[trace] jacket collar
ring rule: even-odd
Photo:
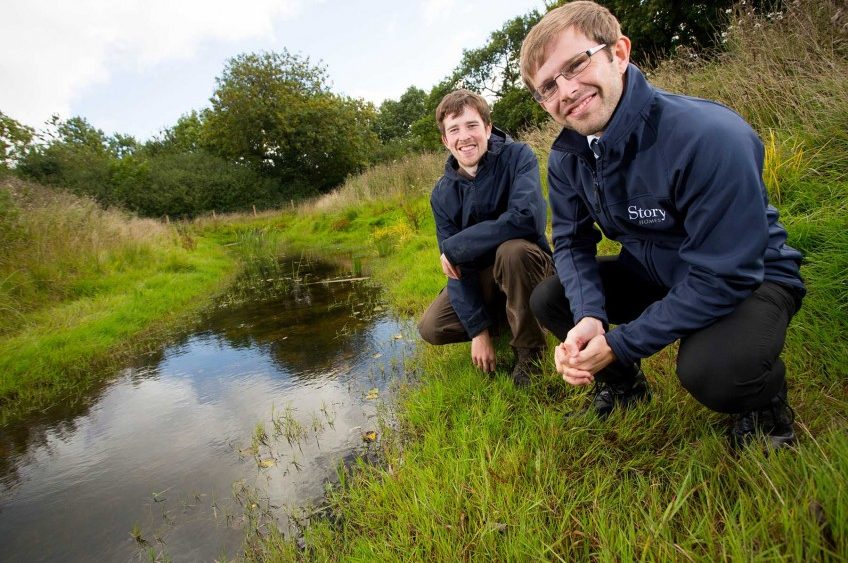
[[[619,102],[600,140],[601,144],[613,143],[633,130],[653,98],[655,90],[636,66],[630,63],[625,75],[626,83],[625,89]],[[553,150],[576,153],[585,155],[592,160],[592,154],[585,137],[572,130],[564,128],[553,143]]]
[[[500,154],[506,145],[515,142],[508,134],[493,126],[491,134],[488,141],[487,152],[480,161],[475,179],[485,175],[492,164],[496,155]],[[445,176],[452,179],[460,179],[464,178],[458,173],[458,163],[453,155],[449,155],[445,165]]]

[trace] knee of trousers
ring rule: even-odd
[[[543,327],[548,327],[559,320],[554,313],[555,309],[552,305],[554,297],[558,297],[560,290],[558,284],[556,288],[556,294],[552,294],[549,288],[549,284],[543,283],[536,286],[531,294],[529,301],[530,310]],[[571,321],[570,317],[567,321]]]
[[[429,344],[439,344],[438,332],[434,323],[428,321],[425,316],[418,324],[417,328],[422,339]]]
[[[519,268],[526,264],[529,264],[532,258],[529,251],[536,245],[524,239],[512,239],[504,242],[496,249],[494,268],[495,272],[501,271],[502,272],[511,268]]]
[[[723,359],[719,356],[714,360],[706,360],[702,357],[695,359],[678,356],[677,374],[681,385],[699,402],[713,411],[730,414],[750,410],[763,402],[762,397],[768,397],[774,394],[781,381],[777,383],[776,376],[783,374],[776,366],[759,364],[753,361],[731,361]]]

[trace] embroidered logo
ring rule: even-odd
[[[632,221],[640,225],[645,225],[664,222],[666,218],[666,211],[660,208],[644,209],[632,204],[627,210],[628,212],[628,218]]]

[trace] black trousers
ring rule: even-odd
[[[682,385],[701,403],[711,410],[726,413],[738,413],[765,407],[785,383],[785,366],[780,358],[789,321],[800,306],[800,295],[793,288],[766,281],[730,314],[681,340],[677,361],[677,375]],[[606,301],[606,310],[611,324],[622,324],[637,318],[650,304],[662,298],[668,291],[649,280],[635,259],[623,260],[618,256],[605,256],[597,258]],[[530,306],[538,321],[562,341],[574,324],[572,314],[562,286],[556,275],[540,283],[531,295]],[[597,379],[613,382],[633,377],[639,366],[615,363],[596,374]]]

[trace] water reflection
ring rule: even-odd
[[[384,394],[387,383],[398,372],[410,345],[404,328],[382,310],[376,289],[361,281],[337,281],[356,275],[334,271],[330,264],[299,264],[297,283],[268,278],[248,295],[242,285],[223,298],[194,333],[122,371],[83,414],[67,419],[34,422],[28,426],[4,429],[0,491],[0,560],[54,561],[129,560],[149,552],[166,555],[174,561],[212,560],[237,554],[244,534],[244,491],[257,491],[274,506],[295,506],[322,496],[326,481],[335,479],[337,461],[363,447],[362,431],[375,428],[376,402],[365,397]],[[29,436],[23,445],[13,436]],[[234,482],[241,493],[234,496]]]

